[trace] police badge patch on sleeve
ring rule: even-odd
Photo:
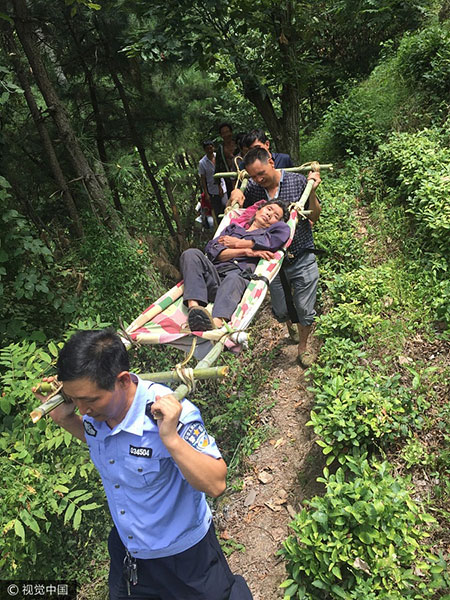
[[[84,420],[83,423],[84,429],[87,434],[94,437],[97,435],[97,431],[91,422]]]
[[[182,438],[195,448],[200,449],[207,447],[210,443],[209,437],[204,426],[201,422],[195,422],[187,425],[183,429],[180,434]]]

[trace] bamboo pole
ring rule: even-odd
[[[225,365],[216,367],[211,367],[211,365],[218,357],[222,351],[224,342],[219,341],[206,357],[198,363],[192,374],[197,379],[206,379],[223,378],[229,373],[229,367]],[[33,423],[37,423],[40,419],[48,414],[58,406],[64,402],[66,398],[61,394],[56,394],[31,412],[30,415]],[[140,374],[139,377],[144,380],[151,380],[157,382],[180,381],[183,379],[176,370],[170,371]],[[189,392],[188,388],[184,383],[175,390],[174,395],[180,400]],[[52,390],[51,384],[44,382],[39,386],[43,392]],[[220,345],[220,351],[216,350]]]
[[[193,376],[197,379],[212,379],[225,377],[229,371],[229,367],[225,365],[222,366],[205,368],[197,368],[193,369]],[[156,382],[182,381],[182,376],[175,370],[151,373],[139,374],[139,377],[144,380],[148,380]]]
[[[300,199],[295,203],[291,206],[295,207],[297,214],[299,214],[305,218],[312,211],[306,210],[305,212],[304,208],[312,190],[314,182],[313,180],[308,180],[305,189],[302,194]]]
[[[156,304],[152,305],[143,313],[138,317],[127,327],[126,331],[128,334],[132,333],[137,329],[138,329],[159,314],[169,305],[178,299],[183,294],[184,286],[179,284],[173,287],[156,301]]]
[[[65,399],[61,394],[57,394],[51,398],[29,413],[33,423],[37,423],[39,420],[64,402]]]
[[[299,173],[306,172],[310,172],[312,169],[311,165],[305,165],[307,166],[302,166],[280,169],[276,169],[279,171],[283,170],[283,171]],[[214,178],[224,178],[231,177],[236,178],[236,172],[224,172],[222,173],[218,173],[214,174]],[[324,169],[332,171],[334,166],[331,164],[319,164],[320,170]],[[246,171],[243,171],[242,176],[245,179],[251,178]]]
[[[197,364],[196,369],[201,369],[208,368],[217,360],[221,353],[225,345],[228,335],[224,335],[213,347],[207,355]],[[178,400],[182,400],[191,390],[186,384],[181,384],[173,393]]]

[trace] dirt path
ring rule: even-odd
[[[245,551],[235,551],[228,559],[233,572],[243,574],[251,589],[255,600],[273,600],[284,597],[278,585],[286,578],[284,562],[277,554],[282,542],[289,533],[288,524],[300,508],[302,500],[320,491],[315,479],[321,473],[323,462],[321,450],[314,442],[314,433],[310,427],[305,427],[311,409],[312,395],[307,390],[308,383],[305,379],[303,369],[296,364],[297,346],[289,342],[286,336],[286,328],[275,321],[266,307],[259,318],[265,323],[256,351],[263,357],[269,348],[276,348],[276,357],[270,366],[273,380],[279,380],[279,387],[275,390],[268,386],[261,394],[261,407],[270,404],[270,397],[276,401],[273,407],[261,415],[262,424],[270,426],[270,436],[246,461],[242,491],[227,495],[219,506],[215,520],[219,536],[231,544],[243,544]],[[311,346],[317,351],[317,341],[312,337]]]

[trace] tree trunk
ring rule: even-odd
[[[237,73],[242,83],[244,96],[254,105],[263,119],[277,150],[285,152],[286,151],[283,147],[284,141],[283,132],[280,121],[276,115],[275,110],[268,94],[266,91],[253,75],[246,73],[244,64],[239,64],[240,60],[236,60],[236,65]]]
[[[116,73],[111,69],[111,76],[121,99],[127,119],[132,141],[138,152],[145,172],[149,180],[154,192],[164,220],[171,236],[176,238],[176,233],[166,207],[159,183],[156,179],[148,162],[145,150],[137,131],[125,91]]]
[[[176,226],[177,233],[177,237],[180,253],[185,249],[185,233],[182,226],[178,208],[175,201],[172,185],[168,177],[164,177],[163,179],[166,192],[171,207],[172,213]]]
[[[281,121],[282,136],[284,152],[289,153],[295,163],[299,163],[299,133],[300,117],[299,112],[298,57],[296,54],[294,46],[295,32],[292,24],[293,16],[295,13],[292,0],[287,0],[284,10],[279,11],[280,21],[280,28],[276,33],[283,62],[286,66],[286,77],[282,84],[281,101],[282,116]]]
[[[76,137],[67,114],[55,91],[47,73],[34,39],[33,31],[25,0],[13,0],[15,15],[14,21],[17,33],[33,72],[33,75],[45,101],[49,112],[57,127],[61,138],[71,158],[75,170],[79,177],[84,183],[86,190],[101,213],[104,223],[113,229],[120,225],[117,214],[105,198],[104,190],[99,183],[82,150]]]
[[[96,141],[99,157],[105,171],[108,184],[111,191],[114,204],[116,211],[123,212],[123,208],[120,199],[117,187],[113,177],[111,176],[105,144],[105,129],[98,101],[96,87],[92,73],[83,57],[83,51],[73,26],[71,19],[68,19],[65,10],[64,15],[68,27],[74,41],[80,63],[82,66],[88,86],[96,127]]]
[[[176,238],[176,233],[162,195],[160,187],[147,160],[145,149],[137,130],[135,124],[128,98],[124,88],[111,62],[111,53],[107,38],[103,33],[101,27],[100,20],[95,17],[95,23],[105,50],[105,54],[111,77],[121,99],[124,110],[126,116],[132,142],[139,154],[145,172],[149,180],[154,192],[164,220],[171,236]]]
[[[71,224],[70,228],[75,236],[82,239],[84,235],[82,224],[74,201],[68,186],[60,165],[50,137],[32,92],[27,75],[21,62],[10,30],[2,36],[6,53],[9,57],[15,70],[19,83],[24,91],[24,95],[32,117],[41,139],[43,146],[48,157],[50,166],[61,193],[64,202],[71,220]]]
[[[298,93],[295,85],[288,84],[284,84],[282,88],[281,99],[281,105],[283,113],[283,117],[281,121],[283,152],[290,154],[295,165],[299,163],[299,124]]]

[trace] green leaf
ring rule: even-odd
[[[332,572],[338,579],[342,580],[342,577],[340,569],[337,565],[332,568]]]
[[[294,583],[286,589],[284,593],[285,593],[285,598],[291,598],[297,592],[298,588],[299,587],[297,583]]]
[[[314,520],[324,525],[328,524],[328,516],[325,512],[321,511],[316,511],[311,515]]]
[[[75,508],[75,504],[71,503],[70,503],[65,511],[64,520],[65,525],[71,518],[74,512]]]
[[[55,357],[59,356],[58,355],[58,351],[57,347],[54,342],[50,342],[48,345],[48,348],[51,354]]]
[[[29,526],[34,532],[39,534],[40,532],[40,528],[37,522],[34,518],[31,517],[29,522]]]
[[[86,511],[93,510],[101,507],[101,505],[96,503],[89,503],[91,504],[87,504],[80,507],[81,510]]]
[[[434,574],[438,574],[442,572],[444,569],[444,567],[442,566],[437,565],[432,567],[431,566],[430,572]]]
[[[53,489],[54,492],[58,492],[57,491],[64,493],[68,493],[69,492],[69,488],[61,484],[57,484]]]
[[[16,519],[14,525],[14,530],[17,536],[21,538],[23,542],[24,540],[25,542],[25,531],[22,522],[18,519]]]
[[[338,596],[347,600],[348,596],[344,589],[339,586],[335,585],[332,585],[331,587],[331,591]]]
[[[287,579],[281,583],[279,587],[282,588],[286,588],[290,586],[295,581],[292,579]]]
[[[356,533],[358,537],[363,543],[368,544],[372,544],[373,541],[375,536],[375,532],[372,530],[363,529]]]
[[[82,511],[79,509],[78,509],[75,514],[73,521],[73,526],[76,531],[79,527],[82,517]]]

